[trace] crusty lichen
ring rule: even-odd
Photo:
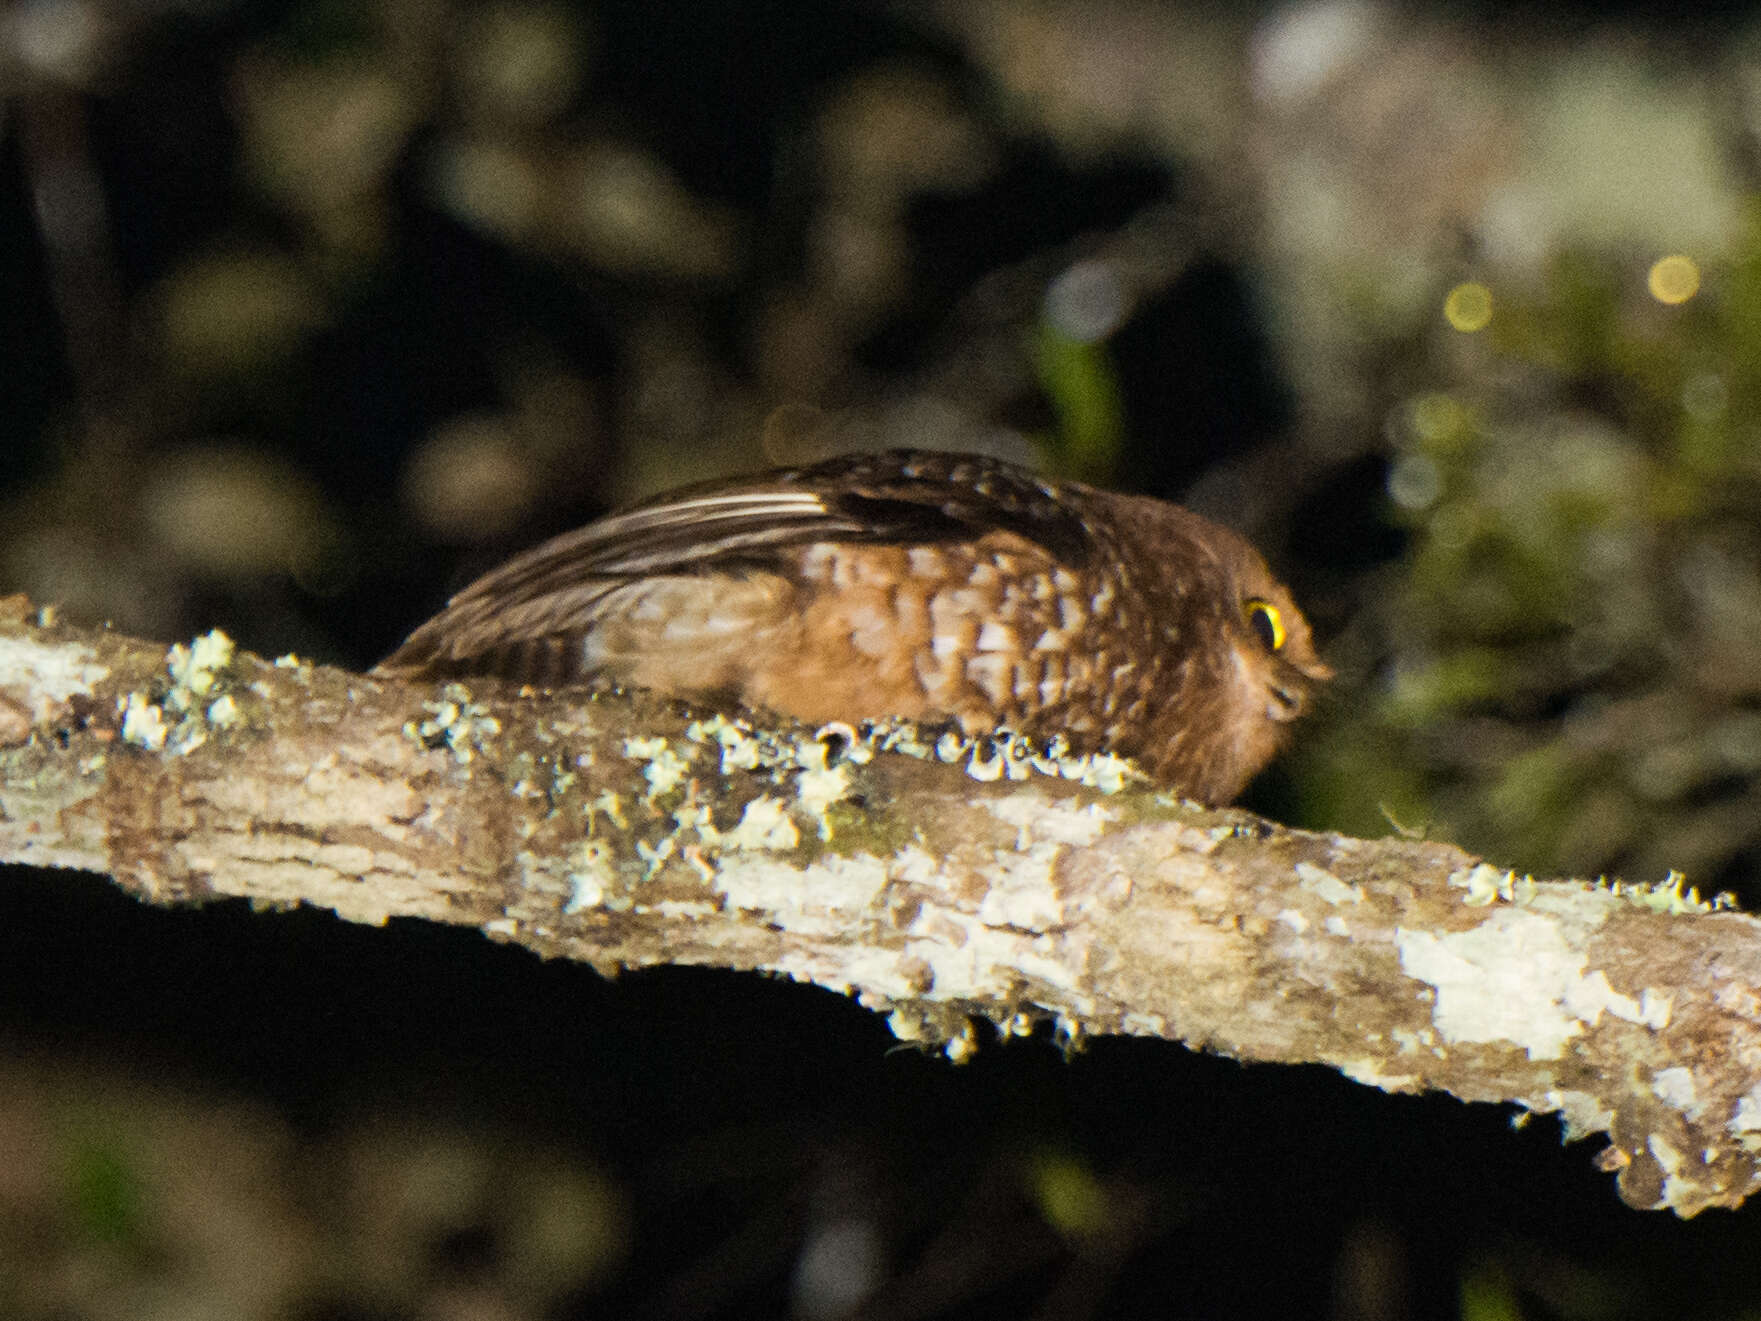
[[[175,756],[185,755],[206,743],[213,733],[233,727],[242,719],[241,707],[229,687],[229,672],[236,646],[225,633],[215,629],[193,640],[189,647],[178,643],[168,650],[165,663],[170,683],[157,698],[136,689],[118,698],[118,711],[122,718],[122,740],[153,752],[163,751]]]
[[[975,739],[947,730],[936,736],[905,720],[835,722],[816,729],[764,729],[746,720],[719,714],[688,723],[682,740],[640,735],[624,739],[621,751],[647,784],[641,800],[672,824],[664,834],[637,846],[647,877],[690,848],[690,860],[703,865],[724,852],[790,852],[811,837],[843,854],[869,847],[890,852],[909,836],[895,829],[882,841],[865,830],[865,815],[855,802],[856,772],[883,752],[960,764],[977,779],[1022,779],[1038,773],[1113,792],[1142,777],[1129,763],[1106,754],[1070,755],[1060,741],[1046,746],[1006,730]],[[694,805],[691,776],[704,773],[725,777],[750,775],[770,787],[743,805],[741,818],[730,826],[718,826],[707,810]]]
[[[406,722],[403,728],[404,735],[430,749],[444,746],[451,751],[456,762],[462,765],[468,764],[489,747],[501,731],[501,723],[473,695],[464,684],[449,683],[442,690],[440,701],[423,702],[423,709],[430,714],[426,720]]]
[[[1638,883],[1617,880],[1596,882],[1592,888],[1604,891],[1648,911],[1678,915],[1698,915],[1737,909],[1735,897],[1727,892],[1721,892],[1708,901],[1702,899],[1696,888],[1684,888],[1686,877],[1672,870],[1662,882]],[[1501,902],[1521,906],[1532,903],[1539,894],[1547,893],[1533,877],[1493,867],[1482,862],[1452,874],[1448,879],[1450,885],[1468,891],[1462,902],[1470,906],[1481,907]]]
[[[1697,889],[1690,887],[1684,893],[1685,875],[1672,869],[1663,881],[1650,884],[1614,881],[1607,886],[1613,894],[1649,911],[1677,915],[1697,915],[1738,908],[1735,896],[1728,892],[1720,892],[1709,902],[1702,900]]]

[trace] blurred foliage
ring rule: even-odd
[[[1761,650],[1761,413],[1761,223],[1729,258],[1707,264],[1696,295],[1670,306],[1647,289],[1646,262],[1631,254],[1563,253],[1538,283],[1495,285],[1493,316],[1471,339],[1445,327],[1454,379],[1404,401],[1392,413],[1391,514],[1413,530],[1411,550],[1367,602],[1358,663],[1382,676],[1366,721],[1340,722],[1305,753],[1316,780],[1320,815],[1337,828],[1374,830],[1380,810],[1534,871],[1658,878],[1674,866],[1704,889],[1734,886],[1761,897]]]
[[[615,1273],[627,1257],[630,1211],[623,1191],[606,1172],[568,1147],[403,1115],[364,1116],[319,1142],[292,1131],[283,1116],[190,1079],[179,1089],[109,1065],[29,1058],[0,1048],[0,1124],[12,1166],[0,1187],[0,1308],[8,1318],[425,1315],[445,1310],[447,1298],[493,1300],[503,1315],[539,1316],[573,1292]]]
[[[1052,324],[1040,326],[1036,355],[1039,377],[1057,417],[1057,430],[1042,442],[1050,470],[1059,475],[1102,484],[1116,471],[1123,438],[1124,406],[1117,374],[1106,347],[1068,336]]]
[[[112,1145],[88,1142],[77,1144],[69,1155],[71,1194],[80,1230],[92,1240],[134,1247],[142,1229],[142,1190],[140,1176],[132,1169],[125,1154]]]

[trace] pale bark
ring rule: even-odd
[[[764,733],[643,697],[499,694],[386,682],[307,664],[271,664],[211,643],[179,652],[114,634],[48,625],[17,598],[0,603],[0,861],[103,872],[141,899],[165,903],[237,896],[268,906],[312,903],[365,923],[402,915],[476,926],[489,936],[612,971],[669,962],[777,972],[856,995],[907,1037],[971,1051],[973,1016],[1017,1031],[1049,1015],[1070,1038],[1102,1033],[1154,1035],[1246,1060],[1325,1063],[1384,1091],[1434,1090],[1561,1115],[1568,1135],[1610,1134],[1600,1160],[1631,1205],[1686,1214],[1741,1203],[1761,1179],[1761,925],[1668,887],[1616,887],[1512,877],[1444,844],[1294,832],[1240,812],[1198,810],[1141,786],[1083,785],[1046,758],[1009,776],[984,748],[945,761],[906,736],[819,740],[807,729]]]

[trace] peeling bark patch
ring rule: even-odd
[[[619,892],[613,850],[602,841],[589,839],[572,845],[562,860],[555,860],[522,849],[516,856],[525,888],[562,899],[561,912],[569,917],[591,910],[625,911],[630,907],[630,898]]]
[[[1363,894],[1355,887],[1347,884],[1325,869],[1307,862],[1299,861],[1294,865],[1297,875],[1304,889],[1309,890],[1330,905],[1362,903]]]
[[[1604,1010],[1615,1017],[1659,1030],[1667,1026],[1670,1020],[1672,1003],[1668,997],[1658,995],[1649,988],[1643,990],[1638,1000],[1615,991],[1602,970],[1598,969],[1567,993],[1567,1007],[1594,1025]]]
[[[718,842],[725,848],[735,851],[791,851],[800,844],[799,832],[782,801],[768,796],[762,796],[747,803],[738,824],[720,837]]]
[[[1608,1132],[1615,1122],[1615,1114],[1593,1094],[1574,1089],[1548,1090],[1540,1104],[1524,1098],[1519,1101],[1536,1112],[1559,1114],[1562,1126],[1562,1137],[1565,1142],[1577,1141],[1593,1133]]]
[[[1416,1074],[1397,1074],[1384,1072],[1380,1061],[1368,1057],[1360,1059],[1342,1061],[1339,1068],[1344,1075],[1361,1084],[1376,1087],[1386,1092],[1416,1092],[1423,1087],[1423,1078]]]
[[[1036,840],[1081,846],[1089,844],[1102,835],[1116,815],[1096,803],[1077,806],[1040,797],[1023,797],[988,800],[983,804],[1000,820],[1017,829],[1021,848]]]
[[[64,642],[50,644],[21,636],[0,636],[0,674],[5,674],[9,695],[22,699],[35,722],[47,720],[54,709],[76,693],[88,693],[110,673],[108,668],[95,662],[95,653],[85,647]]]
[[[1685,1162],[1683,1155],[1666,1138],[1654,1133],[1647,1138],[1647,1149],[1664,1175],[1662,1193],[1658,1205],[1678,1205],[1678,1199],[1684,1190],[1691,1189],[1692,1185],[1683,1179],[1681,1175]]]
[[[829,855],[818,864],[815,886],[803,887],[800,870],[775,860],[724,857],[713,885],[736,909],[773,914],[773,921],[791,931],[823,935],[846,933],[873,910],[888,880],[884,863],[872,857],[843,858]],[[813,903],[803,902],[810,893]]]
[[[1603,1012],[1655,1028],[1668,1023],[1669,1003],[1656,996],[1638,1000],[1616,992],[1600,969],[1586,976],[1587,955],[1566,939],[1557,921],[1534,913],[1503,909],[1475,928],[1442,936],[1401,928],[1395,933],[1402,969],[1409,976],[1428,983],[1437,990],[1433,1021],[1441,1037],[1452,1044],[1507,1041],[1524,1049],[1531,1060],[1561,1058],[1567,1042],[1598,1021]]]
[[[1077,996],[1080,979],[1050,937],[1029,935],[991,927],[972,915],[942,909],[938,918],[921,917],[909,933],[908,951],[933,967],[936,998],[991,1000],[1007,993],[1025,977],[1056,988],[1067,995]],[[1093,1012],[1085,997],[1074,1001],[1085,1012]]]
[[[1652,1074],[1652,1095],[1668,1106],[1673,1106],[1690,1118],[1700,1118],[1699,1093],[1694,1084],[1694,1071],[1677,1066],[1672,1069],[1657,1069],[1657,1073]]]
[[[1698,1101],[1696,1084],[1692,1071],[1685,1067],[1676,1066],[1659,1070],[1652,1077],[1651,1087],[1654,1095],[1660,1100],[1685,1114],[1689,1119],[1698,1119],[1702,1109]]]
[[[1390,1037],[1403,1052],[1412,1052],[1425,1051],[1440,1059],[1447,1058],[1447,1052],[1437,1045],[1434,1033],[1428,1028],[1415,1032],[1399,1027],[1390,1029]]]
[[[1053,844],[1037,844],[1021,854],[999,854],[996,861],[997,873],[978,910],[979,919],[988,925],[1031,931],[1041,931],[1057,927],[1064,922],[1064,909],[1053,883],[1054,870],[1064,846]]]
[[[1727,1127],[1732,1134],[1741,1138],[1761,1131],[1761,1083],[1757,1083],[1737,1099],[1734,1114]]]

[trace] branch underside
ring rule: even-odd
[[[0,861],[103,872],[137,897],[161,904],[240,896],[267,907],[309,903],[367,923],[402,915],[459,924],[606,972],[673,962],[775,972],[855,995],[906,1037],[969,1053],[975,1015],[1016,1031],[1050,1016],[1070,1038],[1103,1033],[1155,1035],[1245,1060],[1324,1063],[1388,1092],[1432,1090],[1560,1114],[1568,1137],[1609,1134],[1599,1158],[1631,1205],[1686,1214],[1741,1203],[1761,1181],[1761,925],[1668,886],[1630,887],[1512,877],[1444,844],[1294,832],[1240,812],[1199,810],[1133,781],[1114,762],[923,735],[904,727],[766,730],[638,695],[513,694],[377,680],[302,663],[266,664],[213,635],[173,649],[105,632],[46,625],[18,598],[0,603]]]

